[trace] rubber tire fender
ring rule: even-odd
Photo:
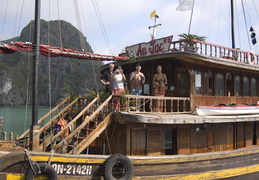
[[[133,165],[130,159],[127,157],[121,154],[114,154],[109,157],[109,159],[108,157],[104,163],[104,179],[107,180],[129,180],[132,178],[133,174]],[[123,172],[118,172],[123,174],[122,175],[122,176],[118,178],[114,177],[113,172],[113,168],[118,165],[119,165],[123,167]]]
[[[57,174],[54,168],[46,163],[39,163],[37,164],[33,164],[32,168],[31,168],[27,171],[25,180],[33,180],[36,176],[45,173],[43,174],[48,174],[50,180],[58,180],[57,175]],[[41,173],[38,172],[40,171]],[[33,173],[35,172],[36,174]]]

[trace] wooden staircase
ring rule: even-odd
[[[88,116],[87,116],[83,119],[81,124],[66,137],[56,144],[54,148],[56,152],[65,153],[75,154],[79,154],[95,140],[105,129],[110,123],[112,119],[112,112],[110,112],[106,110],[108,107],[109,103],[112,98],[112,96],[108,97],[105,102],[100,105],[97,109]],[[81,116],[81,113],[83,113],[88,109],[90,108],[93,102],[93,100],[83,111],[79,113],[77,117]],[[57,134],[56,135],[56,136],[67,128],[74,123],[75,118],[61,131]],[[103,116],[100,118],[99,114]]]
[[[37,149],[32,150],[35,151],[49,151],[53,149],[58,153],[80,154],[103,132],[110,123],[112,119],[112,111],[110,107],[109,107],[112,96],[110,96],[101,105],[98,97],[94,98],[92,101],[82,98],[77,98],[70,103],[70,97],[67,98],[54,108],[38,121],[39,128],[38,132],[34,138],[35,142],[39,142]],[[18,138],[18,142],[25,147],[29,147],[29,135],[30,131],[29,129]],[[66,119],[68,123],[58,132],[55,131],[55,127],[60,118]],[[44,124],[43,122],[48,116],[53,116],[49,121]],[[63,135],[69,131],[69,134],[64,137]],[[56,115],[52,115],[55,111]]]

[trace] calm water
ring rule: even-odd
[[[0,127],[0,129],[3,129],[3,131],[8,133],[13,132],[15,136],[16,135],[20,135],[26,130],[30,127],[31,123],[32,115],[32,111],[31,107],[0,107],[0,117],[4,117],[3,127]],[[51,109],[48,107],[39,107],[38,114],[39,119],[49,111]],[[1,139],[1,135],[0,133],[0,137]]]

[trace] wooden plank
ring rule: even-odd
[[[256,122],[256,145],[259,145],[259,122]]]
[[[97,127],[97,128],[92,131],[86,138],[79,143],[76,149],[76,154],[79,154],[95,140],[101,133],[105,130],[112,120],[112,113],[110,113]],[[70,153],[73,151],[68,152]]]
[[[245,146],[248,147],[253,146],[253,123],[251,122],[246,122],[245,125]]]
[[[189,127],[181,127],[177,128],[177,149],[178,153],[176,154],[189,154],[190,152],[190,140],[189,131]]]
[[[229,124],[227,127],[226,132],[227,136],[226,134],[227,137],[226,150],[233,150],[234,148],[234,124]]]
[[[160,155],[162,154],[161,149],[161,130],[159,129],[148,129],[147,132],[147,155],[149,156],[156,155]]]
[[[237,123],[237,148],[241,148],[245,147],[245,140],[244,127],[244,123]]]
[[[132,132],[132,146],[131,153],[132,151],[131,155],[135,156],[136,155],[146,155],[146,129],[134,129],[133,127]]]

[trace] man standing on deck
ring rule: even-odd
[[[111,82],[111,77],[113,73],[114,65],[115,64],[109,64],[109,70],[105,71],[100,78],[100,80],[105,86],[105,88],[106,92],[110,93],[111,95],[112,93],[113,88]]]
[[[145,77],[143,73],[139,71],[141,71],[141,66],[139,62],[137,65],[136,63],[136,71],[132,72],[130,75],[131,92],[131,94],[138,95],[142,95],[142,86],[145,82]]]

